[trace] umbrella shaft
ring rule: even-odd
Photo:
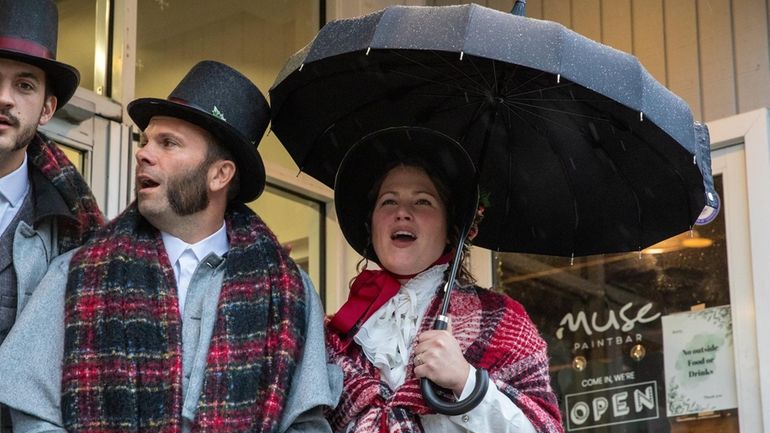
[[[433,329],[437,329],[441,330],[446,329],[448,319],[446,315],[449,308],[449,303],[452,289],[454,285],[462,257],[463,246],[466,237],[468,233],[469,227],[465,226],[462,230],[459,243],[452,264],[449,276],[444,288],[444,297],[441,309],[435,323]]]

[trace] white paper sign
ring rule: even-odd
[[[678,313],[662,317],[667,414],[670,417],[709,411],[737,408],[734,356],[730,305],[695,311]]]

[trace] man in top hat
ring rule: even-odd
[[[81,244],[103,223],[102,215],[88,186],[75,168],[53,142],[37,131],[37,127],[47,123],[58,108],[65,105],[78,86],[79,74],[74,67],[56,61],[56,50],[58,15],[55,4],[50,0],[0,0],[0,347],[54,257]],[[8,432],[11,427],[7,408],[0,403],[0,432]]]
[[[321,304],[306,275],[300,271],[259,217],[243,204],[258,197],[265,186],[265,171],[256,147],[269,121],[269,106],[258,88],[240,73],[223,64],[207,60],[194,66],[167,99],[143,98],[129,103],[128,113],[143,132],[136,156],[136,201],[80,249],[57,260],[43,280],[0,354],[0,362],[12,367],[0,368],[0,398],[13,408],[14,432],[62,431],[77,432],[242,432],[331,431],[322,408],[335,405],[342,385],[340,371],[326,362]]]

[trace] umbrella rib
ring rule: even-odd
[[[506,107],[509,108],[506,112],[508,115],[508,122],[505,127],[510,131],[512,125],[510,117],[511,113],[517,117],[530,126],[533,130],[537,130],[535,124],[529,119],[523,116],[514,110],[510,109],[510,107]],[[509,184],[510,186],[511,162],[511,156],[510,149],[507,153],[508,159],[508,166]],[[506,204],[510,199],[510,187],[506,191]],[[497,229],[498,237],[503,229],[502,223]],[[506,212],[506,216],[510,216],[510,212]],[[508,209],[511,209],[510,205],[505,207]]]
[[[572,112],[563,110],[541,106],[534,104],[528,104],[517,101],[519,100],[515,100],[510,102],[511,105],[529,107],[536,108],[542,110],[579,117],[585,118],[593,120],[602,121],[607,122],[609,119],[587,115]]]
[[[468,80],[473,81],[470,75],[469,75],[464,71],[453,63],[448,60],[444,57],[439,55],[435,50],[430,50],[433,55],[456,71],[464,75]],[[480,71],[472,61],[472,57],[469,58],[470,63],[484,82],[488,89],[491,85],[486,78]],[[480,82],[476,84],[481,84]]]
[[[670,160],[666,157],[654,147],[650,145],[647,142],[643,141],[642,142],[646,143],[648,148],[662,160],[676,176],[679,180],[685,195],[687,203],[687,212],[689,216],[688,225],[691,230],[692,227],[693,216],[691,212],[691,201],[690,194],[687,193],[688,189],[687,184],[679,170],[672,164]],[[631,133],[635,135],[635,133]]]
[[[466,135],[462,136],[458,141],[463,144],[468,133],[471,129],[471,126],[478,120],[485,105],[483,102],[477,102],[478,106],[468,122],[464,129],[461,129],[466,132]],[[479,168],[477,163],[477,171],[481,169]],[[473,105],[473,103],[469,103],[468,105]]]
[[[421,93],[413,92],[412,95],[417,96],[435,97],[440,98],[455,98],[459,96],[457,94],[437,93],[426,93],[428,92]],[[476,95],[474,95],[474,98],[479,97]]]
[[[478,104],[482,104],[483,106],[482,102],[478,101],[470,101],[465,103],[448,107],[444,107],[440,109],[437,108],[432,110],[432,112],[437,113],[447,112],[450,111],[464,108],[470,106]]]
[[[534,89],[526,91],[519,93],[511,94],[507,96],[513,97],[517,97],[522,95],[526,95],[531,93],[554,90],[574,85],[571,83],[565,83],[563,84],[558,84],[558,85],[541,88]],[[514,91],[521,87],[538,78],[544,74],[541,74],[528,80],[521,85],[511,91]]]
[[[576,195],[572,184],[568,175],[568,171],[565,163],[560,155],[553,147],[550,140],[546,139],[554,154],[557,157],[562,173],[567,184],[571,195],[573,199],[573,209],[574,219],[573,228],[574,228],[572,240],[572,247],[573,255],[576,249],[575,238],[575,234],[579,224],[579,212],[575,198]],[[525,120],[527,122],[533,127],[533,124],[510,107],[508,107],[510,112]],[[538,115],[532,112],[531,114],[542,119],[553,122],[552,120]],[[580,132],[568,127],[561,125],[558,126],[564,127],[580,134]]]
[[[513,82],[514,79],[516,78],[519,65],[515,64],[511,64],[512,67],[512,71],[508,77],[504,82],[500,90],[500,94],[505,94],[508,90],[508,85]]]
[[[643,216],[641,203],[639,197],[628,178],[622,170],[616,170],[618,175],[626,185],[629,191],[630,190],[635,202],[637,213],[638,232],[637,234],[638,238],[637,243],[639,249],[641,250],[642,246],[643,220],[642,222]],[[605,150],[605,152],[614,165],[615,161],[610,157],[610,153]]]
[[[536,129],[534,123],[530,121],[530,120],[518,113],[506,104],[505,105],[509,114],[513,114],[515,115],[522,120],[528,123],[532,129]],[[523,109],[522,109],[522,111],[527,111]],[[510,125],[508,128],[510,129]]]
[[[537,79],[544,75],[544,71],[538,71],[539,73],[533,77],[531,77],[527,80],[522,83],[518,83],[518,85],[514,87],[509,90],[509,84],[513,83],[520,66],[514,63],[509,64],[513,67],[513,71],[506,81],[501,90],[500,88],[500,93],[504,95],[509,92],[514,92],[523,86],[525,86],[532,81]]]
[[[516,107],[505,104],[506,108],[512,111],[515,108],[521,109],[520,110],[533,116],[554,124],[559,127],[567,129],[575,133],[581,135],[585,135],[581,131],[577,130],[566,125],[561,124],[557,122],[553,119],[541,115],[537,113],[533,110],[528,110],[522,107]]]
[[[514,107],[504,104],[508,111],[510,113],[515,115],[525,122],[527,122],[532,129],[537,130],[537,129],[534,123],[514,110],[514,108],[517,108],[524,112],[541,119],[556,124],[557,126],[569,129],[576,133],[581,134],[581,132],[573,129],[567,126],[559,124],[552,119],[540,115],[533,111],[527,110],[521,107]]]
[[[463,103],[451,106],[446,106],[440,107],[436,106],[432,111],[434,113],[438,113],[447,112],[460,109],[476,104],[482,104],[481,98],[482,100],[484,98],[479,95],[472,95],[472,98],[465,98],[465,103]],[[456,94],[439,94],[425,93],[409,92],[410,95],[431,97],[448,99],[450,101],[454,100],[459,96]],[[479,100],[470,100],[477,98]],[[458,89],[458,90],[462,91],[462,89]],[[464,99],[460,99],[461,101]]]
[[[497,84],[495,68],[495,63],[492,59],[492,65],[494,81],[494,84],[489,82],[482,72],[478,68],[476,64],[473,61],[472,57],[469,57],[468,60],[471,65],[478,75],[483,80],[487,87],[492,89],[497,90]]]
[[[642,239],[643,227],[642,222],[643,216],[641,203],[638,195],[631,182],[622,170],[615,170],[618,176],[626,186],[629,191],[630,191],[635,203],[637,212],[637,221],[638,225],[637,242],[638,247],[641,251],[642,245]],[[610,161],[616,166],[615,161],[612,157],[610,152],[602,146],[602,148]],[[602,144],[600,141],[599,144]]]
[[[555,102],[606,102],[606,99],[589,99],[555,98],[523,98],[515,97],[515,101],[532,101]]]
[[[458,91],[462,92],[466,92],[470,91],[478,95],[483,95],[483,91],[475,89],[469,88],[464,88],[456,84],[453,85],[447,82],[443,82],[438,80],[432,79],[422,76],[405,72],[403,71],[393,70],[389,73],[401,75],[406,77],[416,79],[425,82],[444,86],[448,88],[452,88]],[[473,84],[478,84],[474,82]]]
[[[576,201],[575,199],[576,195],[567,170],[566,165],[561,156],[552,145],[550,140],[546,138],[546,141],[559,162],[565,181],[568,186],[572,199],[573,203],[574,221],[573,226],[574,228],[572,240],[572,251],[574,255],[576,249],[575,238],[575,234],[579,224],[579,213]],[[533,123],[522,116],[511,107],[506,104],[504,105],[510,110],[508,111],[527,121],[535,130]],[[550,122],[556,123],[557,122],[533,112],[529,112],[523,108],[517,107],[523,111],[527,112],[534,116]],[[573,131],[578,134],[582,135],[580,132],[566,126],[557,124],[558,126],[566,128]]]
[[[467,100],[463,103],[452,106],[446,106],[441,108],[437,108],[431,111],[437,113],[446,112],[448,111],[462,109],[469,106],[477,104],[483,104],[483,100],[477,100],[473,101]],[[456,95],[439,94],[423,93],[411,93],[412,95],[417,96],[421,96],[451,99]]]
[[[483,94],[483,87],[464,71],[456,67],[456,66],[437,54],[435,51],[431,50],[432,55],[433,54],[457,72],[461,73],[468,81],[478,86],[477,94]],[[426,81],[444,85],[451,88],[453,87],[458,90],[465,91],[470,89],[464,89],[459,86],[451,86],[445,83],[435,80],[430,80],[423,77],[406,73],[398,70],[394,70],[390,72],[401,74],[408,77],[420,79]],[[423,68],[430,70],[434,70],[435,69],[397,51],[391,50],[393,54]]]
[[[538,71],[540,72],[536,75],[521,83],[517,86],[511,89],[512,90],[509,91],[514,92],[533,81],[537,80],[538,79],[546,73],[542,71]],[[533,89],[531,92],[541,91],[543,89],[541,88],[539,89]],[[519,94],[525,94],[530,93],[530,92],[523,92]],[[552,89],[549,86],[548,90]]]
[[[496,63],[494,59],[492,61],[492,70],[494,81],[494,89],[496,93],[498,90],[498,83],[496,69]],[[474,68],[477,69],[475,66],[474,64]]]
[[[572,198],[574,220],[572,225],[573,229],[572,234],[572,249],[571,247],[573,257],[577,249],[576,239],[578,228],[580,224],[580,220],[579,209],[576,198],[575,188],[572,182],[565,162],[560,153],[556,150],[551,142],[551,140],[546,138],[546,141],[551,149],[551,150],[558,160],[565,182],[569,189],[570,194]]]

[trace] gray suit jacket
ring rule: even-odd
[[[61,369],[64,339],[64,296],[69,265],[73,251],[57,258],[51,265],[5,342],[0,348],[0,402],[11,407],[15,433],[63,432],[60,404]],[[335,407],[341,391],[342,376],[338,366],[327,364],[323,330],[323,312],[318,297],[307,276],[302,273],[307,302],[307,336],[302,356],[297,366],[279,428],[280,432],[331,432],[330,428],[323,415],[323,407]],[[184,370],[190,372],[189,379],[183,381],[184,408],[183,416],[188,422],[182,425],[188,430],[200,393],[195,384],[202,383],[206,361],[184,366]],[[213,331],[216,302],[204,302],[201,310],[200,335],[196,349],[208,351],[208,339]],[[211,274],[199,276],[204,279],[222,278],[213,269]],[[193,279],[199,279],[197,270]],[[194,356],[199,360],[207,357]],[[188,341],[183,334],[183,341]]]

